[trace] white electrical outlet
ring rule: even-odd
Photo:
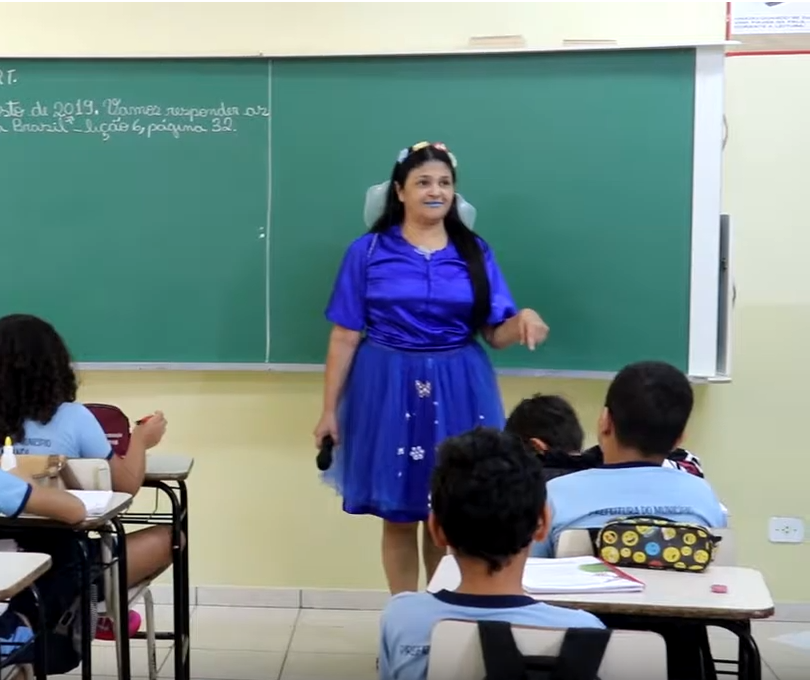
[[[774,543],[802,543],[804,540],[804,520],[800,518],[790,517],[772,517],[769,521],[769,540]]]

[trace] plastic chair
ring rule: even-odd
[[[143,600],[145,612],[146,644],[148,659],[148,680],[158,680],[158,671],[156,657],[156,631],[154,611],[154,600],[150,588],[152,580],[148,579],[129,589],[126,612],[120,612],[117,605],[118,573],[116,569],[106,569],[104,573],[104,602],[98,605],[98,614],[106,616],[113,622],[114,630],[117,632],[121,616],[128,616],[129,608],[139,600]],[[70,459],[68,464],[81,489],[88,490],[112,490],[112,481],[108,461],[96,459]],[[101,538],[102,542],[102,558],[105,563],[111,562],[115,552],[114,537],[104,533]],[[120,661],[120,640],[116,634],[115,639],[117,655]]]
[[[482,678],[486,676],[478,630],[476,621],[444,620],[435,625],[432,631],[427,680],[457,680],[461,678]],[[657,633],[613,630],[598,673],[599,680],[649,680],[667,677],[666,647],[663,638]],[[558,656],[566,629],[537,628],[513,625],[512,632],[519,651],[525,656]],[[645,649],[643,668],[638,666],[638,649]]]

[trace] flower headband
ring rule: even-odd
[[[397,159],[397,163],[400,164],[403,162],[413,153],[430,146],[447,154],[451,162],[453,169],[457,169],[457,161],[453,153],[449,151],[445,144],[440,142],[436,143],[422,141],[412,146],[404,148],[399,154]]]

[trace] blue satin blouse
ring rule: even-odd
[[[368,339],[385,346],[406,350],[442,350],[458,348],[470,343],[473,338],[471,320],[473,300],[472,286],[466,265],[451,242],[442,250],[426,254],[406,241],[400,227],[396,226],[381,234],[367,233],[352,242],[345,253],[325,314],[331,323],[359,332],[364,330]],[[518,310],[490,247],[480,239],[491,289],[491,311],[487,325],[496,326],[515,315]]]

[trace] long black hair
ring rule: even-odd
[[[457,207],[457,199],[454,197],[451,207],[444,219],[444,224],[448,237],[466,264],[470,278],[473,292],[473,304],[471,324],[474,332],[481,330],[486,324],[491,311],[490,284],[485,265],[481,240],[461,221]],[[402,225],[404,218],[404,207],[397,196],[396,185],[403,187],[410,173],[415,169],[430,161],[438,161],[447,165],[451,172],[454,184],[456,183],[456,170],[448,152],[433,145],[429,145],[407,154],[403,160],[396,163],[393,169],[383,212],[371,228],[371,233],[382,233],[394,226]]]
[[[31,315],[13,314],[0,319],[0,437],[11,436],[14,442],[21,442],[24,438],[24,421],[28,419],[46,424],[51,420],[62,403],[75,401],[77,393],[77,383],[68,349],[60,336],[48,322]]]

